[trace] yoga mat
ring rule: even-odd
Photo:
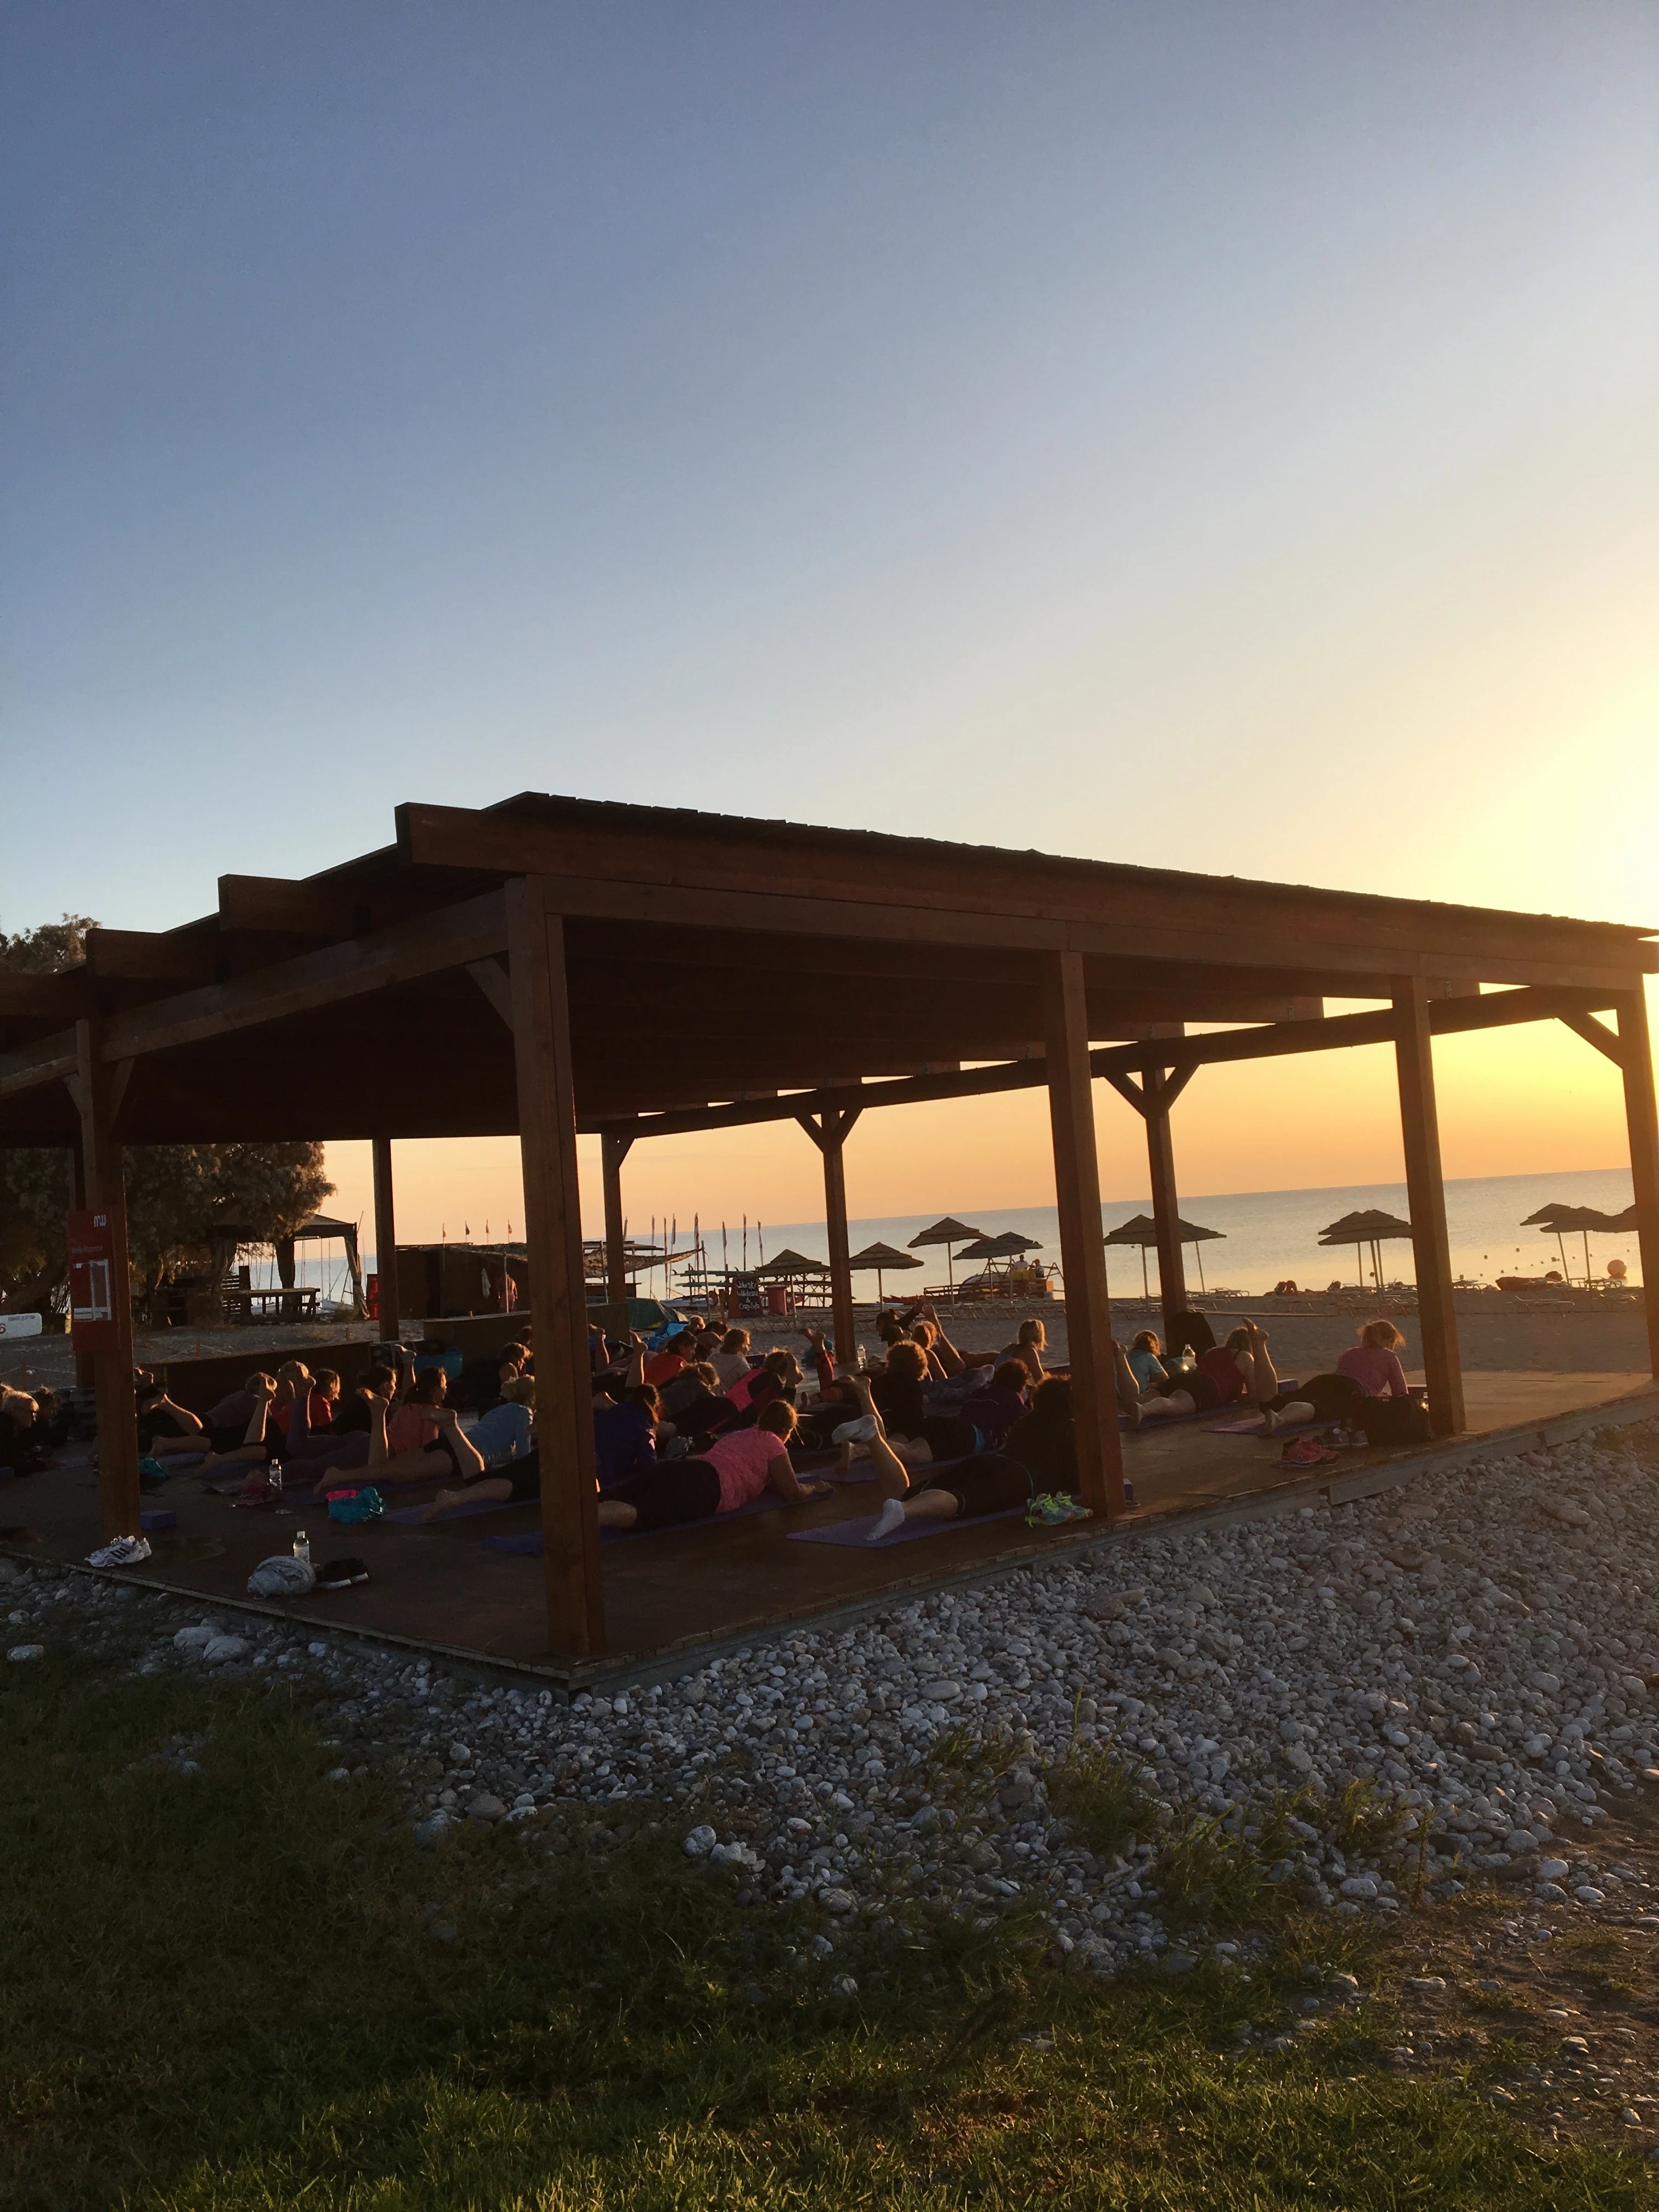
[[[866,1540],[878,1516],[861,1516],[813,1528],[790,1531],[787,1540],[800,1540],[848,1547],[872,1551],[1005,1518],[1023,1517],[1026,1508],[1018,1506],[988,1515],[964,1518],[908,1520],[898,1528],[873,1546]]]
[[[647,1530],[601,1528],[599,1534],[601,1544],[637,1540],[643,1537],[703,1529],[757,1513],[775,1510],[796,1502],[768,1492],[730,1513],[721,1513],[696,1521],[674,1524],[672,1528]],[[487,1536],[483,1540],[486,1547],[512,1553],[541,1555],[544,1549],[543,1534],[538,1530],[510,1536]]]
[[[384,1517],[388,1521],[411,1526],[435,1526],[452,1520],[507,1510],[512,1506],[536,1503],[534,1498],[492,1498],[465,1499],[434,1514],[420,1506],[401,1508],[389,1511]]]
[[[1265,1431],[1261,1416],[1244,1416],[1231,1421],[1213,1425],[1207,1432],[1224,1435],[1261,1436]],[[1275,1434],[1334,1425],[1322,1420],[1316,1414],[1304,1419],[1292,1421],[1280,1418]]]

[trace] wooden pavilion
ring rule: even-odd
[[[626,1290],[621,1172],[630,1146],[649,1136],[785,1119],[798,1121],[823,1154],[836,1347],[854,1346],[843,1146],[863,1111],[1042,1085],[1048,1092],[1083,1492],[1108,1522],[1121,1497],[1091,1082],[1103,1078],[1145,1117],[1165,1311],[1186,1305],[1170,1108],[1201,1066],[1387,1042],[1395,1050],[1429,1406],[1441,1435],[1465,1426],[1431,1065],[1434,1036],[1523,1022],[1563,1021],[1622,1072],[1644,1280],[1659,1285],[1659,1139],[1642,978],[1659,963],[1650,933],[1621,926],[1252,882],[849,831],[528,794],[478,811],[410,804],[397,810],[395,843],[304,880],[222,877],[216,912],[169,932],[92,931],[82,964],[57,975],[0,975],[0,1144],[71,1147],[78,1200],[124,1226],[124,1144],[316,1137],[374,1141],[377,1249],[395,1249],[392,1139],[517,1133],[522,1152],[540,1403],[546,1598],[552,1650],[575,1658],[604,1644],[575,1137],[601,1134],[610,1291]],[[95,1356],[101,1515],[111,1535],[139,1525],[125,1234],[117,1235],[114,1342]],[[1659,1297],[1649,1294],[1647,1334],[1659,1374]],[[1376,1002],[1372,1010],[1326,1017],[1325,998]],[[819,981],[806,1004],[787,987],[805,974]]]

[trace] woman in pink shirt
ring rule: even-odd
[[[718,1437],[701,1457],[662,1462],[623,1478],[599,1500],[599,1526],[641,1532],[687,1524],[736,1511],[769,1488],[790,1502],[803,1502],[830,1494],[828,1482],[801,1483],[793,1470],[787,1447],[797,1425],[793,1407],[781,1398],[765,1405],[754,1425]]]
[[[1397,1348],[1406,1340],[1403,1334],[1389,1320],[1381,1319],[1364,1324],[1359,1331],[1359,1344],[1344,1352],[1337,1360],[1337,1372],[1356,1379],[1369,1396],[1405,1398],[1409,1393]]]

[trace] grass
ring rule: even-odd
[[[1280,1992],[1363,1956],[1351,1923],[1290,1918],[1271,1968],[1100,1983],[1054,1971],[1018,1924],[981,1930],[942,1917],[905,1940],[872,1931],[814,1959],[811,1920],[736,1905],[734,1879],[695,1866],[641,1814],[622,1841],[595,1848],[596,1814],[576,1806],[541,1834],[484,1830],[422,1856],[376,1784],[325,1782],[332,1760],[302,1704],[185,1675],[117,1680],[105,1665],[59,1659],[0,1672],[0,2202],[8,2212],[573,2212],[583,2207],[799,2212],[1044,2205],[1164,2212],[1486,2207],[1617,2212],[1650,2202],[1638,2159],[1576,2143],[1543,2144],[1458,2081],[1399,2078],[1379,2064],[1378,2032],[1336,2021],[1278,2058],[1231,2056],[1234,2028],[1281,2015]],[[188,1778],[156,1755],[182,1737],[201,1771]]]

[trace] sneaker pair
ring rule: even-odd
[[[122,1535],[89,1554],[87,1564],[92,1566],[104,1568],[131,1565],[149,1559],[151,1555],[151,1545],[143,1536]]]
[[[1092,1517],[1091,1510],[1067,1493],[1043,1493],[1033,1498],[1028,1509],[1026,1517],[1028,1525],[1060,1525],[1073,1521]]]
[[[1313,1467],[1334,1462],[1337,1455],[1312,1436],[1302,1436],[1287,1442],[1281,1451],[1280,1465],[1294,1468]]]
[[[367,1583],[369,1579],[368,1569],[363,1560],[356,1557],[348,1556],[327,1561],[316,1571],[315,1585],[317,1589],[325,1591],[339,1590],[356,1584]]]

